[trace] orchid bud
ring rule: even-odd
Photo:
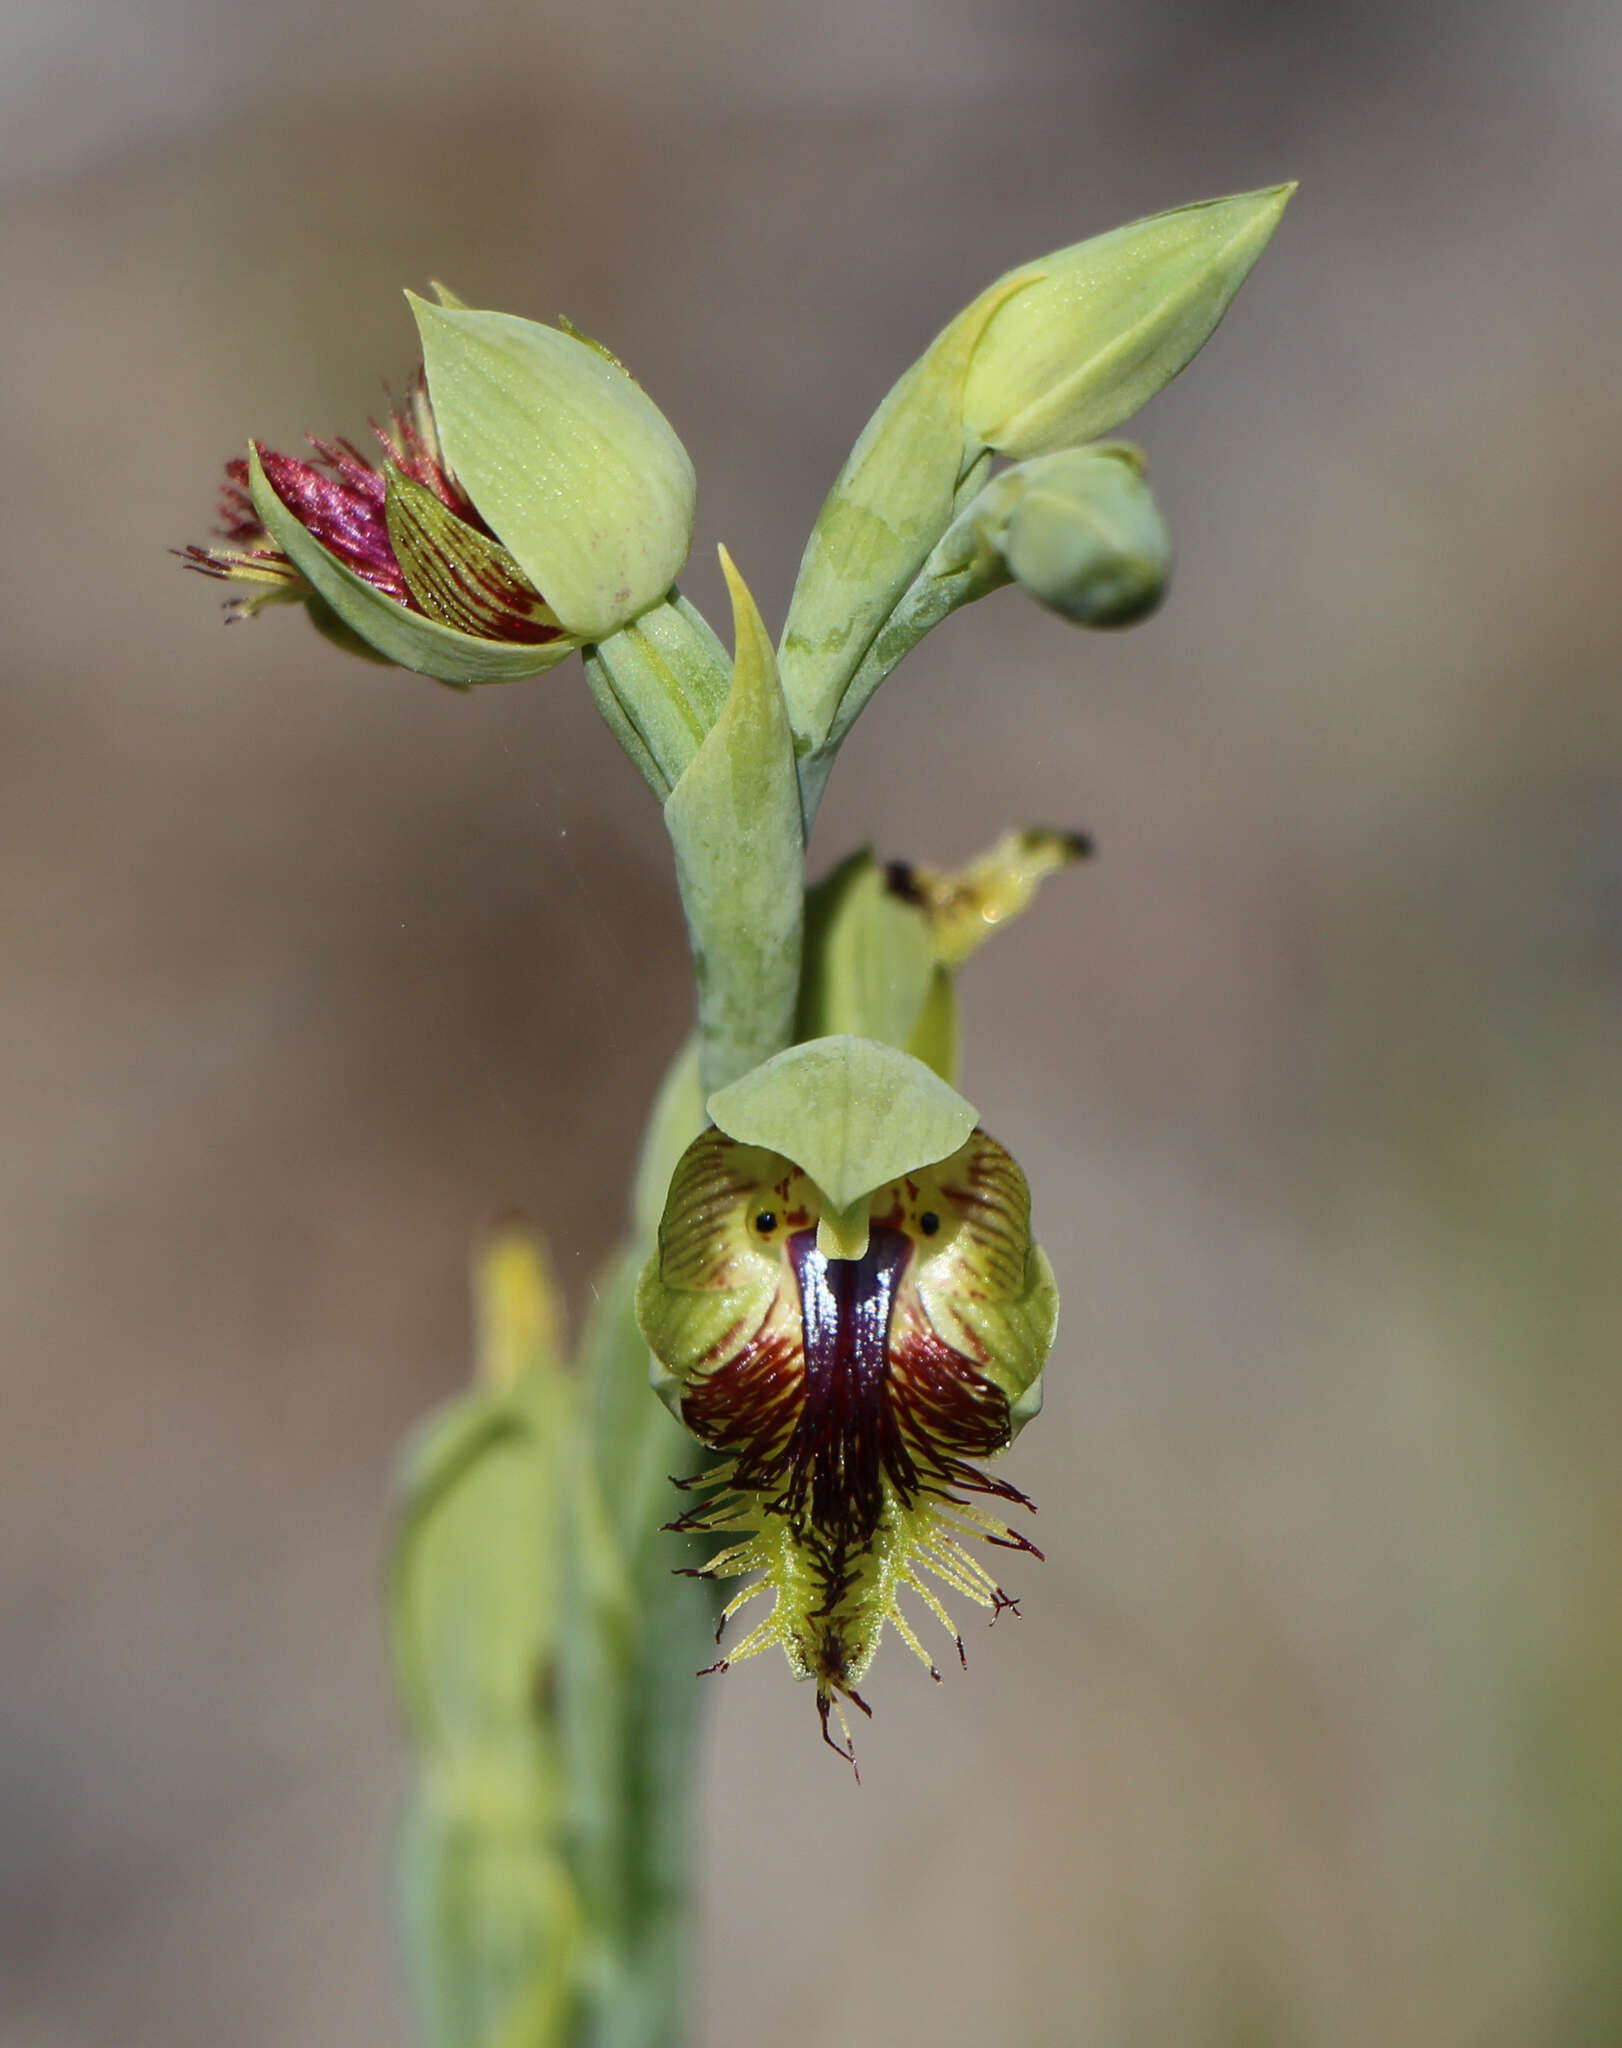
[[[1078,447],[1117,426],[1181,371],[1209,338],[1270,237],[1294,188],[1287,185],[1188,206],[1135,222],[1010,271],[955,317],[880,404],[829,492],[803,557],[781,643],[782,673],[798,744],[807,817],[814,811],[833,751],[879,680],[954,605],[995,584],[976,581],[971,561],[931,564],[932,552],[987,482],[995,456],[1017,462]],[[872,656],[888,637],[892,645],[876,664]]]
[[[712,1578],[764,1574],[726,1608],[723,1621],[758,1593],[772,1595],[772,1610],[729,1655],[728,1663],[780,1644],[796,1678],[814,1680],[824,1740],[852,1755],[842,1701],[868,1711],[858,1691],[888,1624],[939,1678],[900,1601],[915,1598],[963,1645],[940,1597],[944,1587],[997,1612],[1014,1603],[963,1543],[967,1537],[1041,1555],[974,1497],[1030,1507],[1024,1496],[973,1462],[999,1453],[1038,1409],[1059,1306],[1050,1266],[1030,1235],[1028,1186],[1011,1156],[978,1126],[975,1109],[920,1063],[874,1041],[834,1037],[796,1046],[709,1100],[716,1126],[694,1141],[678,1164],[638,1299],[638,1319],[654,1357],[655,1387],[717,1461],[693,1483],[707,1496],[673,1526],[732,1538],[703,1569]],[[832,1712],[846,1734],[842,1749],[827,1731]]]
[[[353,637],[382,659],[455,685],[511,681],[540,673],[663,604],[690,546],[696,495],[691,463],[670,425],[621,365],[586,338],[511,316],[413,299],[427,367],[407,403],[376,428],[383,459],[373,463],[346,440],[311,440],[316,459],[304,462],[251,445],[228,469],[220,536],[228,545],[182,550],[187,566],[251,589],[229,609],[238,618],[278,601],[302,601],[322,628]]]
[[[1040,602],[1075,623],[1095,627],[1120,627],[1136,623],[1159,605],[1170,574],[1171,542],[1144,475],[1142,454],[1127,444],[1103,444],[1036,458],[1008,470],[983,491],[974,524],[981,541],[997,555],[1011,577]]]
[[[1009,273],[1003,282],[1026,281],[995,310],[968,368],[963,401],[965,426],[976,441],[1013,461],[1073,447],[1111,431],[1181,372],[1211,335],[1277,226],[1295,186],[1288,184],[1185,206],[1133,222]]]

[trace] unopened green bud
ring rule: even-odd
[[[1145,477],[1141,455],[1124,443],[1065,451],[1017,465],[987,488],[975,524],[980,537],[999,555],[1011,577],[1040,602],[1074,622],[1097,628],[1132,625],[1155,609],[1164,594],[1170,573],[1171,542]]]
[[[813,815],[832,755],[879,680],[947,612],[997,584],[958,526],[987,481],[994,456],[1019,462],[1077,448],[1118,425],[1181,371],[1210,336],[1276,226],[1292,185],[1192,205],[1129,225],[1010,271],[953,320],[893,388],[867,426],[824,503],[801,564],[782,641],[782,672],[799,750],[805,813]],[[1028,544],[1036,586],[1050,586],[1092,624],[1147,601],[1141,578],[1112,593],[1089,571],[1081,573],[1082,598],[1069,598],[1064,546],[1034,514]]]
[[[1024,279],[1024,288],[1004,299],[990,321],[969,366],[964,395],[964,425],[980,443],[1013,460],[1049,453],[1095,439],[1126,419],[1183,369],[1208,339],[1274,231],[1295,186],[1288,185],[1197,203],[1134,222],[1009,273],[1003,283]]]

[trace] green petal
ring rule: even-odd
[[[548,326],[500,313],[434,305],[408,294],[422,339],[429,392],[446,458],[481,514],[572,634],[587,642],[599,641],[666,596],[691,546],[696,490],[692,465],[673,429],[636,382],[598,347]]]
[[[249,445],[250,490],[255,508],[274,545],[292,561],[339,620],[386,659],[440,681],[460,685],[510,682],[534,676],[566,660],[578,644],[572,639],[522,646],[476,638],[406,609],[337,561],[283,504],[263,472],[256,447]]]
[[[812,1178],[836,1210],[846,1210],[881,1186],[951,1155],[963,1145],[978,1120],[976,1109],[929,1068],[900,1050],[869,1039],[834,1035],[791,1047],[709,1098],[708,1113],[720,1129],[741,1143],[766,1148],[791,1160]]]
[[[1045,1250],[1028,1242],[1020,1288],[1004,1297],[967,1287],[952,1293],[924,1270],[919,1286],[929,1319],[951,1347],[980,1361],[983,1372],[1007,1394],[1015,1434],[1042,1408],[1042,1366],[1047,1363],[1059,1325],[1059,1290]]]
[[[998,308],[973,356],[965,387],[965,424],[984,445],[1015,459],[1069,448],[1107,432],[1135,411],[1182,370],[1209,337],[1275,229],[1294,188],[1293,184],[1187,206],[1129,224],[1009,273],[1030,282]]]
[[[936,959],[929,932],[917,906],[898,897],[870,850],[851,856],[807,893],[804,977],[795,1036],[801,1039],[843,1034],[869,1038],[909,1051],[930,994]]]
[[[653,1388],[679,1420],[681,1393],[693,1375],[713,1368],[752,1340],[784,1285],[781,1261],[762,1254],[749,1235],[747,1219],[786,1165],[781,1158],[760,1149],[738,1147],[712,1128],[691,1142],[675,1166],[658,1224],[658,1248],[642,1273],[637,1296],[637,1321],[652,1353],[650,1376]]]
[[[385,470],[385,513],[390,543],[411,594],[427,615],[474,637],[542,645],[561,634],[560,624],[504,548],[452,512],[435,493],[390,465]]]

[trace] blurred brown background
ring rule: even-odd
[[[491,1213],[518,1203],[546,1227],[578,1299],[613,1237],[643,1105],[690,1001],[658,814],[597,723],[577,671],[468,699],[344,660],[286,614],[222,634],[216,598],[162,552],[208,531],[219,463],[246,438],[358,430],[413,357],[400,286],[443,275],[473,301],[576,319],[628,357],[686,438],[702,480],[693,594],[719,619],[718,538],[780,618],[806,526],[867,410],[948,314],[1008,264],[1165,204],[1299,175],[1303,192],[1207,355],[1136,424],[1181,552],[1169,609],[1132,636],[1088,639],[1006,594],[947,626],[880,697],[837,775],[816,847],[960,858],[1012,821],[1088,825],[1103,848],[970,974],[970,1094],[1028,1168],[1067,1304],[1047,1414],[1009,1470],[1042,1504],[1025,1606],[937,1690],[894,1648],[879,1669],[860,1792],[817,1745],[810,1702],[764,1659],[717,1685],[706,1773],[700,2047],[1606,2044],[1622,2039],[1622,633],[1621,22],[1613,5],[826,0],[817,5],[199,0],[11,0],[0,27],[5,677],[0,752],[3,1475],[0,1483],[0,2040],[9,2048],[280,2048],[405,2040],[381,1874],[404,1767],[376,1617],[385,1487],[400,1433],[465,1373],[464,1247]]]

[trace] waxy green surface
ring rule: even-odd
[[[696,491],[692,464],[675,432],[638,383],[601,348],[577,336],[508,314],[430,303],[408,293],[421,338],[429,392],[446,458],[476,507],[572,635],[585,643],[601,640],[667,596],[691,547]]]
[[[771,643],[752,597],[724,548],[721,560],[734,607],[734,672],[724,707],[666,800],[665,812],[692,947],[697,984],[702,1073],[707,1088],[725,1087],[791,1040],[800,973],[803,918],[803,837],[791,733]]]
[[[804,814],[814,816],[832,754],[878,682],[951,608],[997,585],[971,544],[931,563],[933,551],[989,478],[993,456],[1019,461],[1077,447],[1119,425],[1183,369],[1209,337],[1270,237],[1294,188],[1287,185],[1188,206],[1136,222],[1009,271],[959,315],[897,383],[864,430],[822,507],[802,561],[780,647],[781,668],[799,753]],[[869,657],[889,638],[876,675]]]
[[[805,1170],[835,1209],[843,1210],[881,1186],[957,1152],[979,1119],[975,1108],[921,1061],[876,1040],[837,1034],[791,1047],[732,1085],[711,1095],[707,1106],[713,1122],[736,1141],[783,1155]]]

